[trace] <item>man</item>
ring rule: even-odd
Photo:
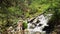
[[[27,23],[25,22],[22,21],[24,20],[19,20],[17,26],[18,24],[17,29],[19,31],[23,31],[23,34],[24,34],[24,31],[27,27]]]
[[[17,29],[18,31],[22,30],[23,22],[22,20],[19,20],[17,24]]]

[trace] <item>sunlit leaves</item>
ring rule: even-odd
[[[13,24],[17,24],[15,23],[19,20],[18,19],[24,18],[27,19],[28,18],[32,18],[37,16],[41,14],[46,11],[48,13],[49,12],[50,14],[49,10],[50,11],[52,12],[51,13],[55,11],[56,8],[60,8],[60,0],[2,0],[4,1],[0,0],[2,1],[2,3],[0,2],[1,3],[0,6],[1,7],[0,10],[0,24],[6,25],[6,23],[10,22],[9,23],[9,25]],[[53,10],[51,10],[51,9],[52,9]],[[60,9],[59,10],[60,12]],[[58,13],[59,15],[59,12]],[[9,22],[7,22],[7,21],[8,21]]]
[[[42,13],[45,11],[51,6],[51,3],[49,1],[46,0],[33,0],[29,6],[29,8],[31,8],[31,12],[32,12],[31,14],[33,13],[33,15],[32,16],[35,16],[40,14]],[[48,3],[47,3],[48,2]],[[33,10],[34,10],[34,11]],[[34,13],[33,12],[34,12]]]

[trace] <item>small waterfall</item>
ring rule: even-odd
[[[34,19],[32,23],[28,23],[28,29],[30,32],[33,33],[33,32],[39,32],[41,33],[46,31],[43,31],[43,29],[45,26],[50,26],[47,24],[49,19],[51,18],[52,14],[48,14],[45,16],[43,14],[37,17],[37,16],[35,20]],[[35,22],[38,21],[38,20],[41,21],[38,23]],[[34,25],[34,24],[36,24]],[[37,25],[35,26],[35,25]]]

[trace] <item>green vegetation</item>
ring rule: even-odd
[[[52,21],[56,21],[55,23],[59,24],[58,23],[60,24],[60,16],[59,15],[60,15],[60,0],[0,0],[0,28],[3,28],[0,30],[1,32],[5,31],[9,26],[13,26],[16,25],[16,22],[22,18],[23,20],[26,20],[27,18],[32,18],[35,17],[43,13],[43,12],[46,12],[46,13],[51,13],[55,15],[52,16],[52,19],[51,19]],[[56,20],[57,20],[57,21]]]
[[[27,28],[27,22],[23,22],[23,26],[26,30]]]

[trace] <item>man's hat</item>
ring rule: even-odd
[[[21,22],[23,22],[23,20],[19,20],[17,23],[17,24]]]

